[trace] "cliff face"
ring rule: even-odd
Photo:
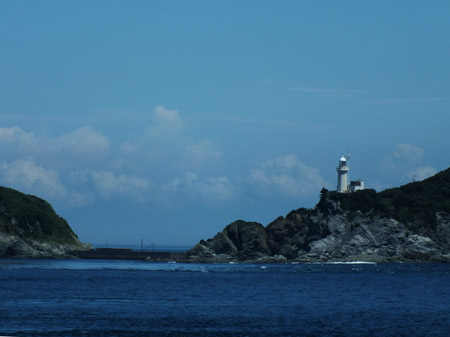
[[[342,194],[322,190],[320,201],[314,209],[299,209],[291,212],[285,217],[280,217],[264,228],[261,224],[239,221],[231,224],[213,238],[206,241],[203,240],[187,253],[191,261],[216,262],[241,261],[272,262],[298,261],[303,262],[330,261],[445,261],[450,262],[450,169],[424,181],[377,193],[372,190],[359,191],[351,194]]]
[[[9,188],[0,187],[0,257],[65,257],[69,256],[71,251],[91,249],[91,245],[82,244],[76,235],[65,220],[57,215],[49,203],[44,200],[31,195],[27,195]]]

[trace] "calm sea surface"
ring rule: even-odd
[[[273,265],[238,264],[176,264],[133,261],[61,260],[0,260],[0,335],[25,336],[448,336],[450,332],[450,264],[295,264]]]

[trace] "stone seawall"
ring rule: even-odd
[[[129,248],[98,248],[93,250],[85,251],[74,251],[72,252],[76,257],[84,259],[97,259],[120,260],[136,260],[159,261],[163,262],[168,261],[180,261],[186,259],[186,252],[172,252],[168,251],[166,252],[144,251],[135,251]]]

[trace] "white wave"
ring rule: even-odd
[[[351,265],[360,264],[377,264],[376,262],[368,261],[334,261],[332,262],[324,262],[321,264],[347,264]]]

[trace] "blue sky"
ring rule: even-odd
[[[425,178],[450,166],[449,108],[450,88],[450,3],[446,1],[62,1],[0,1],[0,184],[42,197],[51,202],[57,212],[67,219],[81,240],[100,245],[139,244],[141,238],[157,245],[193,245],[201,239],[210,237],[236,218],[267,223],[293,209],[316,205],[321,187],[336,189],[336,168],[341,155],[351,152],[351,179],[363,178],[367,187],[380,190]]]

